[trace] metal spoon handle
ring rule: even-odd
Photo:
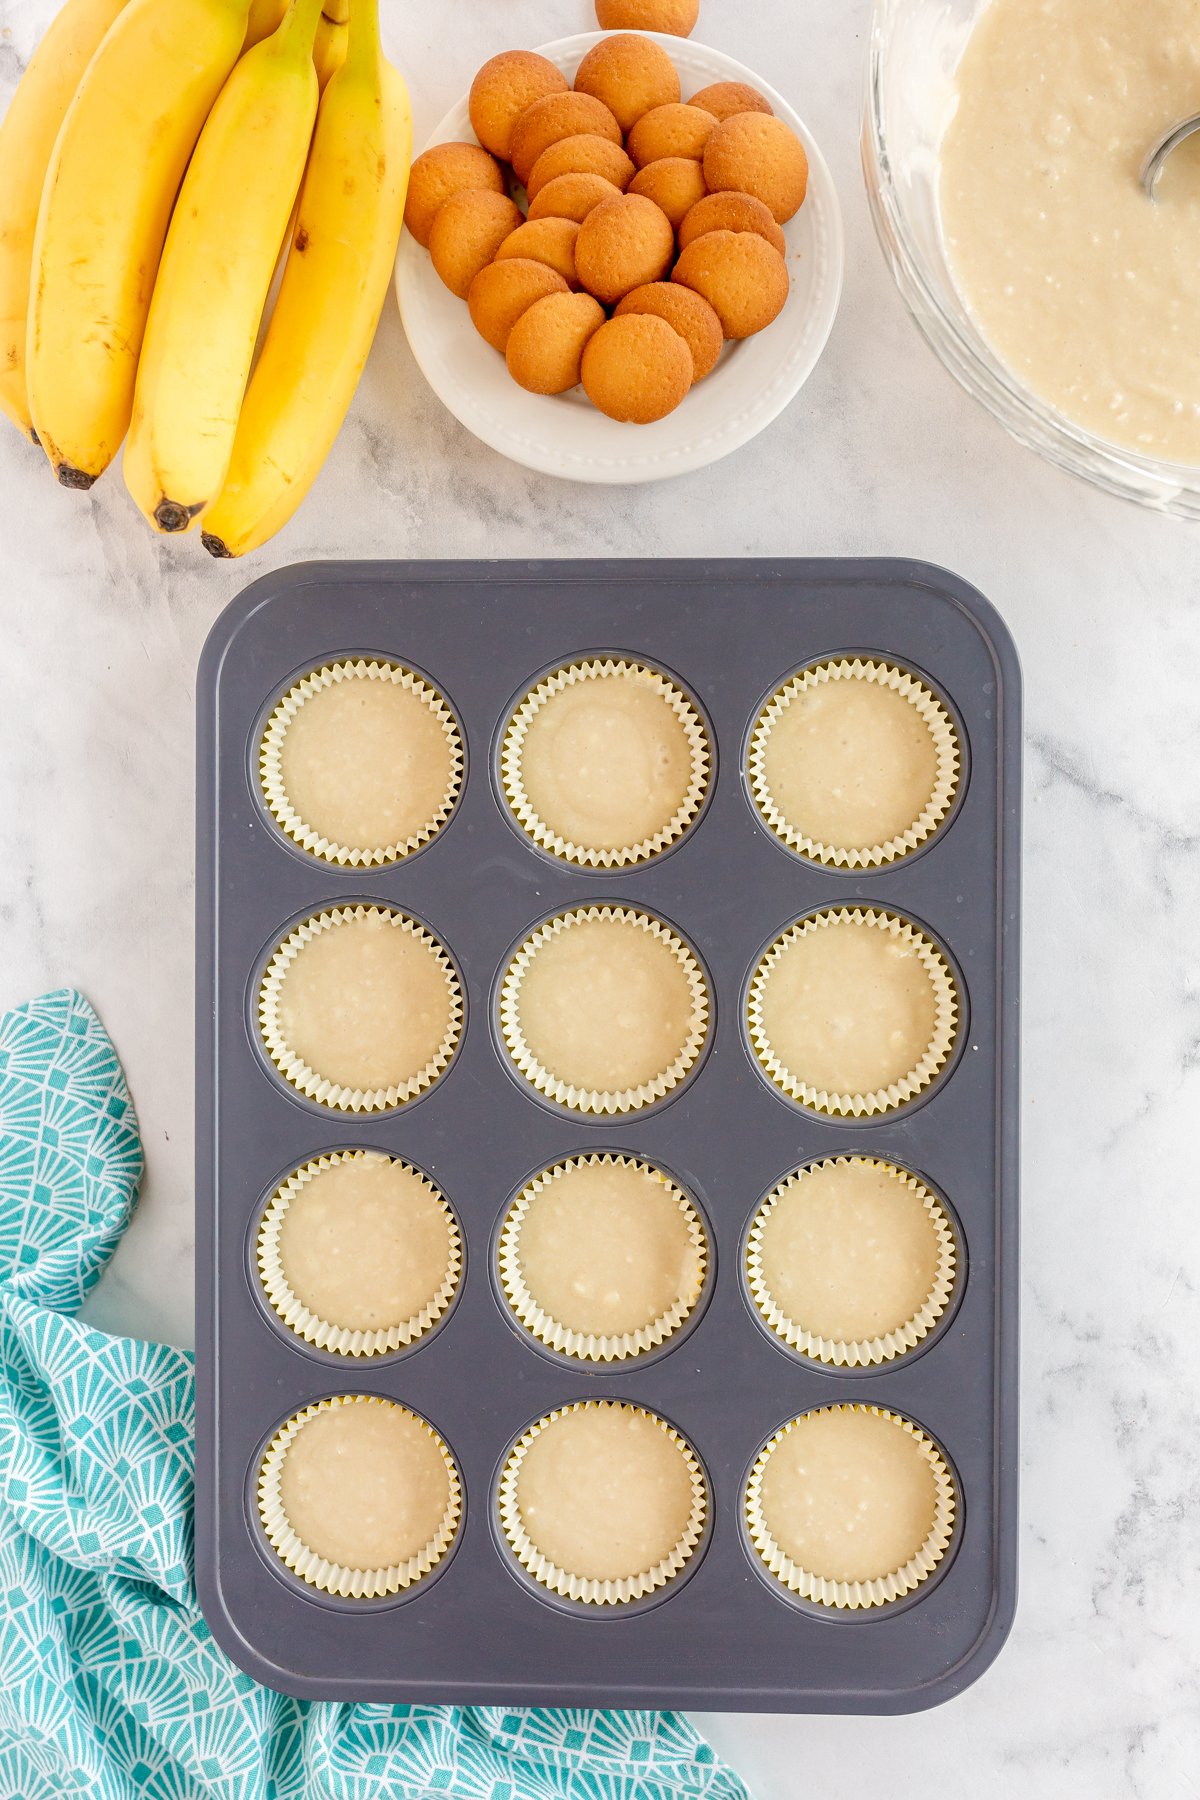
[[[1155,189],[1166,160],[1179,144],[1200,130],[1200,114],[1186,119],[1172,127],[1151,151],[1146,160],[1141,173],[1141,182],[1151,200],[1155,199]]]

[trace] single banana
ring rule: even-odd
[[[212,110],[183,183],[163,254],[147,324],[124,463],[126,485],[147,519],[163,532],[186,531],[221,488],[227,470],[256,340],[278,254],[304,172],[318,103],[318,83],[311,52],[322,0],[294,0],[278,31],[243,55]]]
[[[61,483],[87,489],[115,455],[129,423],[137,364],[156,272],[175,198],[202,126],[240,50],[249,0],[129,0],[91,60],[67,111],[49,162],[34,242],[34,278],[29,317],[27,384],[32,423]]]
[[[318,75],[319,85],[322,93],[332,77],[344,63],[348,44],[350,8],[348,0],[324,0],[323,9],[316,31],[313,56]]]
[[[52,150],[68,106],[97,47],[122,8],[126,0],[67,0],[32,56],[0,127],[0,408],[23,433],[37,442],[29,409],[25,373],[29,301],[34,239],[41,195]]]
[[[203,519],[202,541],[213,556],[236,556],[258,547],[283,526],[304,498],[335,439],[354,394],[392,278],[406,194],[412,141],[411,111],[403,78],[381,55],[377,0],[354,0],[347,59],[322,96],[309,163],[301,193],[293,242],[261,356],[244,400],[225,486]]]

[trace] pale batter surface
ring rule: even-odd
[[[885,929],[846,920],[813,930],[791,941],[768,976],[762,994],[762,1024],[771,1050],[791,1075],[816,1089],[847,1095],[866,1095],[890,1086],[912,1072],[934,1039],[937,1014],[935,989],[914,945]]]
[[[520,759],[520,777],[536,818],[564,842],[592,851],[632,849],[667,829],[682,806],[693,780],[693,754],[681,719],[663,694],[662,683],[652,675],[631,670],[580,680],[552,694],[529,720]]]
[[[647,1084],[669,1071],[688,1043],[693,1027],[693,1001],[687,974],[669,944],[629,919],[581,918],[540,943],[525,972],[518,996],[519,1020],[529,1050],[541,1067],[560,1081],[582,1089],[615,1094]]]
[[[629,1407],[609,1404],[561,1414],[531,1442],[521,1463],[517,1483],[517,1506],[523,1526],[537,1550],[560,1570],[589,1580],[622,1580],[649,1573],[677,1547],[687,1527],[693,1504],[691,1476],[683,1453],[651,1416]]]
[[[935,1523],[938,1493],[931,1465],[913,1435],[892,1421],[866,1411],[835,1409],[806,1414],[772,1451],[762,1475],[761,1502],[764,1522],[778,1545],[801,1570],[830,1581],[870,1582],[901,1570],[922,1549]]]
[[[582,1334],[617,1337],[646,1327],[677,1306],[694,1304],[702,1283],[701,1257],[672,1187],[653,1170],[630,1163],[572,1163],[532,1197],[520,1226],[517,1255],[521,1273],[534,1302],[559,1324]]]
[[[1153,205],[1140,187],[1139,172],[1148,151],[1170,126],[1200,107],[1200,4],[1195,0],[991,0],[969,40],[958,73],[959,104],[942,146],[941,210],[949,259],[963,294],[994,348],[1028,386],[1069,418],[1107,440],[1168,460],[1200,464],[1200,287],[1197,282],[1197,245],[1200,240],[1200,145],[1194,140],[1170,159]]]
[[[350,677],[311,693],[291,719],[283,739],[280,756],[282,783],[290,804],[303,823],[336,845],[364,851],[405,844],[410,837],[426,835],[438,820],[455,777],[455,758],[444,728],[426,698],[390,680]]]
[[[406,1409],[395,1404],[353,1402],[321,1411],[302,1426],[286,1453],[281,1470],[280,1495],[287,1519],[302,1543],[319,1556],[346,1569],[368,1571],[402,1565],[425,1549],[440,1531],[451,1499],[450,1477],[439,1448],[422,1423]]]
[[[350,918],[320,931],[299,949],[283,976],[278,996],[278,1018],[286,1046],[320,1076],[348,1088],[370,1090],[401,1086],[417,1076],[441,1050],[453,1018],[453,998],[448,976],[430,943],[402,928],[396,916],[374,911],[361,918]]]
[[[917,1186],[898,1180],[890,1166],[861,1159],[829,1161],[807,1170],[781,1192],[762,1228],[760,1257],[763,1282],[771,1298],[793,1324],[815,1336],[842,1342],[863,1342],[895,1332],[912,1319],[931,1296],[940,1267],[940,1239]]]
[[[914,826],[935,793],[938,777],[937,750],[927,724],[911,700],[891,688],[866,679],[848,678],[819,683],[799,691],[772,725],[763,747],[762,774],[772,802],[794,832],[830,849],[865,851],[886,844]]]
[[[428,1184],[402,1163],[374,1153],[317,1170],[291,1198],[279,1226],[278,1247],[283,1273],[293,1294],[318,1318],[350,1331],[386,1330],[414,1319],[437,1298],[449,1270],[454,1247],[450,1219]]]

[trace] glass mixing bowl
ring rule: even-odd
[[[955,286],[942,238],[938,201],[939,145],[955,103],[955,70],[972,28],[988,0],[875,0],[862,145],[863,166],[873,220],[893,277],[918,326],[951,373],[1014,437],[1053,463],[1107,491],[1177,516],[1200,519],[1200,467],[1167,462],[1111,444],[1072,422],[1028,389],[989,347]]]

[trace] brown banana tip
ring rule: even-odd
[[[188,506],[166,500],[159,502],[155,509],[154,520],[159,529],[165,533],[176,533],[187,529],[193,519],[203,508],[202,504]]]
[[[78,491],[88,491],[92,486],[96,478],[90,474],[69,464],[60,463],[55,466],[55,472],[58,482],[66,488]]]
[[[201,539],[204,549],[211,555],[217,558],[231,558],[233,554],[226,545],[222,539],[209,532],[201,530]]]
[[[41,448],[41,441],[35,428],[30,425],[28,433],[31,443],[36,447]]]

